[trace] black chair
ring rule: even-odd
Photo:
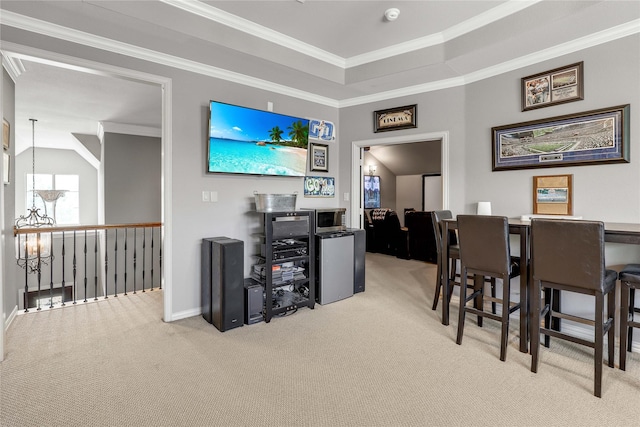
[[[608,365],[613,368],[614,364],[615,293],[617,272],[605,269],[604,244],[604,226],[603,222],[589,221],[533,219],[531,227],[532,262],[533,276],[531,311],[531,351],[532,357],[531,372],[537,372],[539,358],[540,334],[565,340],[593,348],[595,369],[594,382],[594,395],[600,397],[601,393],[604,335],[608,333]],[[558,304],[553,301],[555,291],[566,291],[595,296],[595,321],[581,317],[562,313]],[[549,327],[553,320],[563,318],[595,326],[594,341],[587,340],[570,335]],[[607,320],[603,320],[605,312],[604,303],[605,295],[607,299]],[[545,292],[545,304],[541,307],[541,289]],[[541,327],[541,317],[545,317],[545,327]]]
[[[432,222],[432,216],[431,212],[419,211],[412,210],[405,213],[405,225],[408,235],[408,251],[409,258],[433,263],[437,263],[437,252],[435,232]]]
[[[391,255],[398,255],[399,247],[401,251],[400,255],[406,253],[406,234],[402,234],[400,223],[397,213],[392,209],[375,209],[371,211],[371,219],[373,227],[374,241],[372,245],[375,252]],[[404,247],[401,243],[404,235]]]
[[[635,313],[640,313],[640,307],[635,307],[635,290],[640,288],[640,264],[628,264],[619,272],[619,278],[621,282],[620,322],[620,351],[619,366],[621,370],[626,370],[626,353],[631,350],[633,338],[633,328],[640,328],[640,321],[635,321],[634,317]]]
[[[449,238],[449,252],[448,259],[445,259],[446,253],[444,246],[443,231],[444,228],[441,220],[453,218],[451,211],[447,210],[431,211],[432,224],[435,237],[437,253],[437,273],[435,293],[432,308],[432,310],[436,310],[440,296],[442,285],[446,279],[448,290],[449,299],[446,303],[450,302],[452,286],[458,284],[455,277],[459,277],[457,270],[457,261],[460,257],[456,234],[452,231]],[[443,277],[443,267],[444,263],[450,263],[450,277],[446,278]]]
[[[511,303],[510,298],[510,279],[520,274],[519,258],[510,256],[509,231],[508,219],[502,216],[458,215],[457,218],[462,278],[471,275],[482,277],[488,277],[502,280],[503,296],[499,298],[485,296],[485,280],[474,280],[474,288],[471,294],[467,296],[466,287],[461,287],[459,318],[456,343],[460,345],[462,341],[466,312],[474,313],[481,318],[485,317],[502,322],[500,353],[500,361],[506,360],[509,322],[509,315],[520,308],[520,303]],[[501,314],[484,311],[484,299],[501,304],[502,310]],[[472,299],[475,303],[473,307],[466,305]]]

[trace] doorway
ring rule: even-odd
[[[171,243],[172,239],[171,212],[171,153],[172,149],[171,122],[171,100],[172,94],[171,79],[164,77],[118,67],[59,54],[15,44],[7,43],[3,48],[3,54],[8,57],[13,57],[41,64],[51,65],[62,70],[67,69],[100,76],[110,79],[126,80],[156,87],[161,93],[160,98],[161,106],[160,110],[161,120],[160,132],[161,146],[161,171],[160,175],[161,183],[161,220],[163,224],[163,270],[162,274],[163,286],[163,321],[172,321],[172,288],[171,284],[172,254]],[[2,287],[8,286],[3,283]]]
[[[396,137],[391,137],[368,140],[352,141],[352,164],[351,203],[350,228],[364,228],[364,208],[362,202],[362,198],[363,152],[365,147],[392,145],[414,143],[418,142],[439,140],[441,143],[441,173],[442,195],[442,209],[449,209],[449,136],[448,131],[436,132]]]

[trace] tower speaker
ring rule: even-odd
[[[243,325],[244,307],[244,241],[224,237],[204,238],[202,242],[201,300],[202,316],[222,332]]]
[[[359,229],[353,229],[351,230],[354,234],[354,293],[363,292],[365,289],[365,263],[366,241],[366,235],[365,230]]]

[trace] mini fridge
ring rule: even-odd
[[[317,277],[316,286],[317,284],[316,293],[317,302],[322,305],[327,304],[344,299],[353,295],[354,291],[354,235],[350,232],[337,232],[335,233],[320,233],[316,235],[317,247],[317,266],[316,271]]]

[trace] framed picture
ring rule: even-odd
[[[328,172],[328,145],[320,144],[315,144],[310,144],[311,150],[311,171],[319,171]]]
[[[9,150],[10,146],[10,126],[9,122],[5,119],[3,117],[3,131],[2,135],[3,145],[4,150]]]
[[[572,202],[572,175],[556,175],[552,176],[533,176],[533,214],[539,214],[564,215],[573,215]]]
[[[3,180],[4,184],[9,184],[10,182],[9,178],[10,176],[10,155],[7,153],[3,152]]]
[[[629,116],[630,106],[630,104],[603,109],[492,128],[492,171],[534,168],[588,165],[600,163],[608,163],[629,162]]]
[[[404,129],[413,128],[417,128],[417,105],[406,106],[400,107],[377,111],[374,112],[374,132],[379,132]]]
[[[331,177],[322,177],[306,176],[304,179],[304,197],[335,197],[335,178]]]
[[[576,101],[584,99],[583,79],[583,62],[580,62],[566,66],[530,76],[525,77],[521,79],[522,106],[522,111],[551,106],[556,104]]]
[[[366,209],[381,208],[380,176],[371,175],[363,175],[363,182],[364,190],[363,194],[364,198],[364,208]]]

